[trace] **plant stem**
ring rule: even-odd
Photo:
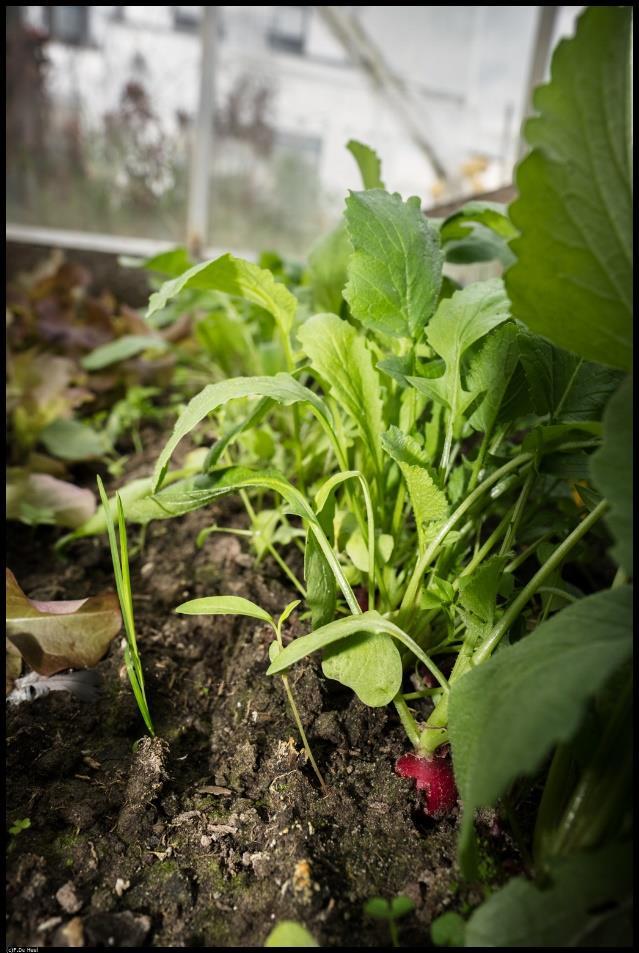
[[[517,569],[536,551],[538,547],[553,534],[549,531],[543,535],[510,562],[504,569],[504,573],[512,573]]]
[[[571,550],[606,512],[609,506],[607,500],[602,500],[598,505],[569,535],[556,549],[506,610],[489,635],[473,655],[473,665],[481,664],[490,656],[503,636],[508,630],[528,602],[536,593],[547,579],[561,564]]]
[[[286,675],[281,676],[284,685],[295,722],[301,737],[302,742],[308,758],[318,779],[323,790],[326,791],[327,787],[325,782],[312,753],[297,707],[288,679]]]
[[[441,544],[450,531],[460,520],[465,513],[480,499],[483,494],[507,475],[530,461],[534,455],[530,453],[522,453],[497,470],[466,497],[444,524],[418,561],[412,575],[401,604],[402,610],[408,610],[414,606],[425,571],[438,551]]]
[[[525,505],[536,477],[534,469],[529,472],[513,510],[509,526],[499,551],[499,555],[505,555],[510,549],[513,542],[524,511]]]
[[[306,591],[304,587],[270,542],[264,541],[266,549],[302,596],[306,599]],[[245,490],[240,488],[239,493],[253,527],[256,521],[256,514]],[[251,530],[252,535],[256,536],[256,530]]]
[[[396,709],[403,727],[413,747],[419,748],[420,740],[420,735],[415,721],[402,694],[398,693],[393,700]]]
[[[477,566],[481,563],[487,554],[493,547],[503,533],[510,519],[511,513],[507,512],[498,525],[482,545],[461,573],[459,578],[472,574]],[[458,585],[459,580],[455,580],[454,586]]]

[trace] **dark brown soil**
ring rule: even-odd
[[[323,946],[389,947],[386,926],[365,916],[361,907],[370,896],[408,895],[417,906],[399,925],[402,946],[428,946],[430,920],[448,908],[464,911],[482,899],[484,885],[461,885],[454,863],[456,817],[435,823],[423,815],[412,783],[394,775],[394,759],[408,747],[392,710],[367,708],[334,682],[324,679],[316,659],[299,664],[289,676],[313,751],[330,788],[324,794],[304,756],[280,679],[266,677],[271,630],[258,622],[237,617],[180,617],[171,611],[185,599],[224,593],[246,596],[276,615],[295,595],[276,565],[266,560],[257,568],[245,539],[213,533],[197,550],[196,533],[213,522],[242,524],[243,516],[237,500],[229,497],[220,506],[149,526],[142,552],[131,561],[138,639],[158,738],[147,739],[125,672],[120,636],[99,666],[101,693],[93,704],[62,691],[8,709],[8,823],[29,817],[31,826],[8,840],[8,944],[17,946],[158,947],[260,947],[276,920],[293,919],[305,924]],[[80,598],[114,588],[106,538],[85,539],[71,545],[62,559],[50,549],[58,531],[10,524],[8,563],[27,595],[41,599]],[[149,471],[157,449],[151,446],[141,460],[130,459],[126,478]],[[286,626],[287,638],[306,630],[294,615]],[[485,828],[489,850],[505,850],[503,834],[492,843]],[[497,867],[486,854],[486,880],[495,879]]]

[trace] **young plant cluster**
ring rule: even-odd
[[[349,193],[342,224],[313,248],[306,270],[296,277],[227,255],[192,267],[165,283],[151,298],[148,317],[160,315],[185,295],[221,293],[251,315],[246,324],[266,334],[258,351],[229,346],[228,364],[241,373],[210,382],[184,409],[156,464],[149,495],[123,503],[127,521],[140,524],[181,516],[232,492],[242,495],[257,556],[271,552],[297,590],[309,632],[284,646],[280,631],[293,603],[276,622],[260,606],[221,594],[184,603],[176,611],[189,614],[240,613],[262,620],[274,630],[268,675],[283,675],[300,660],[319,652],[324,675],[348,687],[369,707],[394,706],[412,750],[398,755],[396,770],[424,792],[424,810],[437,818],[462,802],[458,860],[466,877],[478,876],[475,810],[503,801],[515,816],[522,778],[544,785],[533,832],[520,835],[531,879],[518,878],[490,897],[462,926],[466,945],[517,946],[533,922],[541,945],[566,945],[623,931],[627,919],[630,776],[629,751],[631,624],[631,263],[629,146],[629,8],[597,7],[582,14],[575,38],[557,47],[550,83],[539,89],[526,133],[532,151],[518,168],[518,198],[508,211],[488,202],[471,202],[443,221],[424,218],[420,201],[386,191],[375,152],[351,142],[365,188]],[[167,469],[178,443],[211,418],[219,428],[201,473],[166,483]],[[505,275],[460,286],[444,275],[445,262],[476,262],[499,261]],[[226,360],[222,329],[212,322],[222,368]],[[297,577],[297,546],[304,552],[303,580]],[[306,745],[290,684],[284,684]]]

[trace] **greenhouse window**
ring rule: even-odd
[[[267,36],[268,42],[273,49],[291,53],[303,54],[305,50],[309,8],[305,6],[278,6],[275,10]]]
[[[201,23],[202,11],[201,6],[173,6],[173,20],[175,29],[188,32],[196,32],[199,28]]]
[[[51,6],[45,8],[45,22],[52,39],[70,45],[86,45],[90,44],[89,21],[89,6]]]

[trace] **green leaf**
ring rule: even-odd
[[[459,577],[459,601],[463,607],[474,614],[484,623],[493,623],[495,615],[496,601],[505,565],[509,560],[508,556],[493,556],[487,560],[470,575]]]
[[[347,281],[348,262],[353,251],[347,232],[345,223],[342,221],[337,227],[314,244],[308,256],[308,277],[313,293],[316,310],[339,314],[344,300],[343,291]]]
[[[77,600],[48,602],[31,600],[24,594],[11,571],[6,568],[6,636],[18,650],[28,664],[39,674],[48,676],[69,668],[83,668],[95,666],[105,654],[111,641],[121,629],[122,621],[115,594],[110,593]]]
[[[430,932],[433,945],[443,947],[463,947],[465,943],[466,922],[458,913],[451,911],[447,911],[436,918],[431,924]]]
[[[23,470],[16,470],[7,473],[6,488],[6,520],[19,520],[30,525],[45,523],[75,529],[91,519],[96,509],[96,501],[92,492],[44,473],[29,473]]]
[[[290,512],[316,523],[315,514],[297,490],[276,470],[253,470],[247,467],[233,466],[216,470],[206,475],[199,475],[180,480],[149,496],[131,501],[125,508],[127,521],[144,524],[156,519],[174,518],[207,505],[215,499],[244,488],[261,486],[279,493],[288,501]]]
[[[587,702],[632,652],[632,591],[629,586],[596,593],[569,606],[541,625],[522,641],[504,648],[482,665],[473,669],[452,685],[449,704],[449,726],[456,780],[465,806],[459,845],[461,857],[467,868],[474,809],[492,805],[516,778],[534,772],[554,745],[571,739],[578,728]]]
[[[198,615],[243,615],[273,624],[273,620],[270,614],[254,603],[244,598],[235,596],[220,596],[216,597],[207,597],[195,599],[181,604],[174,611],[181,614]]]
[[[409,381],[419,392],[437,400],[449,409],[452,420],[457,422],[475,397],[475,393],[464,388],[462,381],[462,358],[473,344],[509,318],[509,303],[501,279],[497,278],[474,283],[441,302],[428,328],[427,335],[428,343],[445,362],[445,372],[438,378],[409,377]]]
[[[478,353],[473,359],[469,370],[467,384],[469,393],[477,396],[483,394],[483,398],[469,418],[469,422],[474,429],[488,434],[492,431],[509,384],[515,370],[518,358],[517,330],[513,324],[509,322],[501,325],[488,334]]]
[[[471,201],[447,218],[440,226],[440,238],[447,260],[453,263],[464,264],[497,259],[507,266],[516,259],[506,244],[519,233],[508,217],[505,206],[493,202]]]
[[[195,265],[179,277],[164,283],[158,292],[151,295],[146,315],[147,319],[164,307],[185,288],[208,291],[216,291],[243,298],[263,308],[271,314],[283,335],[288,336],[293,324],[297,309],[297,299],[282,283],[275,280],[270,271],[260,268],[254,264],[226,253],[217,259]]]
[[[285,920],[277,924],[269,934],[264,945],[266,947],[285,948],[302,947],[319,947],[319,945],[305,927],[293,921]]]
[[[315,535],[309,527],[307,534],[304,556],[304,574],[306,585],[306,601],[311,613],[311,619],[314,627],[319,627],[329,623],[334,619],[337,600],[337,589],[335,577],[317,540]],[[317,516],[325,533],[331,540],[332,533],[331,529],[335,502],[331,499],[322,511]]]
[[[346,220],[349,234],[354,250],[348,269],[349,279],[344,294],[354,316],[366,326],[393,336],[418,340],[435,309],[442,280],[441,274],[443,258],[436,231],[422,214],[419,199],[412,197],[405,204],[399,195],[375,189],[365,192],[351,192],[346,204]]]
[[[193,263],[186,249],[182,247],[177,247],[160,253],[145,260],[141,265],[147,270],[170,277],[177,277],[181,275],[194,264]]]
[[[382,414],[381,387],[378,374],[373,365],[372,357],[363,337],[352,325],[333,314],[313,315],[299,330],[298,335],[302,347],[310,359],[312,367],[325,385],[325,392],[334,398],[356,424],[363,440],[371,455],[376,469],[381,469],[381,453],[380,434],[382,430]]]
[[[466,928],[466,946],[477,948],[549,947],[553,948],[590,947],[619,948],[632,945],[632,853],[629,845],[612,844],[596,852],[578,854],[554,862],[550,871],[551,883],[543,889],[522,877],[515,878],[495,893],[471,915]],[[604,923],[621,917],[617,943],[593,942],[594,937]]]
[[[602,446],[591,458],[590,469],[594,484],[608,500],[611,508],[606,518],[615,540],[612,554],[627,575],[631,577],[633,572],[633,463],[632,459],[633,443],[633,398],[632,377],[627,377],[609,402],[604,413],[603,423],[604,433]]]
[[[363,188],[366,190],[373,189],[386,189],[381,177],[381,161],[375,150],[368,146],[356,140],[351,139],[346,146],[353,156],[358,166],[362,179]]]
[[[61,549],[71,541],[83,537],[101,534],[107,532],[107,520],[104,505],[100,505],[91,517],[84,522],[72,533],[67,535],[56,543],[56,548]],[[168,473],[165,481],[167,485],[200,472],[206,452],[202,447],[186,455],[184,466]],[[118,489],[118,494],[126,508],[133,502],[147,497],[151,490],[152,484],[152,477],[143,477],[132,481]],[[108,501],[108,508],[112,518],[116,518],[117,510],[117,504],[115,496]]]
[[[85,370],[92,371],[97,371],[118,362],[126,360],[136,355],[150,350],[159,351],[165,351],[169,345],[164,339],[153,335],[125,335],[95,349],[83,358],[80,363]]]
[[[365,902],[363,906],[364,911],[367,915],[377,919],[387,921],[391,918],[390,903],[386,898],[378,897],[372,897]]]
[[[331,646],[326,650],[322,664],[322,669],[325,676],[351,688],[363,703],[371,707],[382,707],[390,703],[401,688],[403,670],[400,653],[392,639],[387,634],[379,633],[362,632],[350,636],[342,642]]]
[[[411,913],[415,908],[415,903],[408,897],[400,895],[391,899],[390,905],[391,909],[391,915],[393,919],[399,919]]]
[[[628,6],[589,7],[578,20],[575,38],[560,42],[552,59],[550,83],[537,89],[533,102],[540,115],[528,121],[524,133],[533,150],[517,169],[518,197],[510,207],[511,219],[522,235],[510,244],[519,261],[506,272],[505,280],[515,316],[559,346],[588,359],[628,370],[631,366],[632,314],[632,201],[630,153],[630,50],[632,9]]]
[[[406,483],[418,531],[420,549],[424,548],[427,531],[440,523],[447,517],[449,510],[448,502],[445,493],[436,486],[429,465],[427,456],[414,439],[393,426],[382,437],[383,448],[399,465]]]
[[[268,397],[282,404],[287,405],[302,401],[309,403],[326,422],[331,426],[331,416],[323,401],[311,391],[288,374],[281,373],[271,377],[242,377],[222,381],[207,386],[191,400],[176,422],[172,434],[157,460],[153,476],[153,489],[155,490],[161,485],[173,451],[182,438],[188,434],[195,426],[216,409],[233,399],[251,397]],[[235,436],[245,428],[245,423],[231,435]],[[230,439],[227,434],[227,445]]]
[[[442,677],[427,655],[411,637],[396,625],[373,610],[334,621],[307,635],[297,639],[285,648],[267,670],[268,675],[279,673],[315,651],[326,648],[334,643],[358,633],[385,633],[403,644],[439,678]]]
[[[623,374],[600,364],[584,361],[578,357],[525,330],[520,327],[517,338],[521,361],[524,369],[529,390],[536,413],[540,416],[550,415],[566,421],[575,420],[599,420],[607,401],[622,379]]]
[[[285,621],[289,618],[291,614],[300,604],[301,600],[295,600],[290,603],[289,602],[280,615],[278,621],[278,628],[281,628]]]
[[[74,461],[83,461],[102,457],[111,448],[105,436],[74,419],[58,419],[50,424],[41,431],[39,438],[51,455],[59,459]]]
[[[472,233],[472,223],[479,223],[487,227],[496,234],[507,240],[514,238],[518,233],[508,216],[507,206],[494,202],[473,200],[466,203],[458,210],[447,217],[440,226],[440,238],[443,245],[449,241],[462,239]]]

